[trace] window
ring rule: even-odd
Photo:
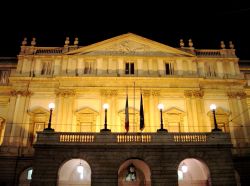
[[[92,69],[91,64],[93,63],[89,62],[85,62],[84,65],[84,74],[91,74]]]
[[[125,74],[134,74],[134,63],[126,63],[125,66]]]
[[[165,63],[165,73],[166,75],[170,75],[174,74],[174,65],[171,63]]]
[[[51,75],[52,73],[52,62],[50,61],[46,61],[48,62],[43,62],[41,65],[41,75]]]
[[[206,65],[206,76],[211,77],[215,77],[216,75],[216,69],[214,64],[208,63]]]
[[[33,169],[29,169],[31,170],[28,170],[27,175],[27,180],[32,180],[32,177]]]
[[[8,70],[0,70],[0,84],[5,85],[7,85],[9,81],[10,71]]]
[[[166,75],[169,75],[170,73],[170,64],[169,63],[165,63]]]

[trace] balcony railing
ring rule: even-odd
[[[217,132],[213,133],[85,133],[63,132],[38,132],[38,136],[36,144],[39,145],[45,144],[58,145],[66,144],[64,145],[96,144],[100,145],[101,144],[111,144],[115,145],[126,144],[152,144],[152,145],[156,144],[169,145],[174,144],[172,145],[179,144],[193,144],[200,145],[208,144],[206,145],[222,144],[231,145],[230,137],[228,133]]]

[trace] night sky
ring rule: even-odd
[[[220,49],[220,40],[224,40],[228,49],[228,43],[231,39],[235,46],[237,56],[241,59],[250,59],[250,27],[250,6],[245,2],[239,0],[218,1],[209,0],[199,1],[176,1],[175,3],[171,1],[148,1],[148,4],[143,1],[117,1],[113,2],[105,1],[86,3],[89,1],[66,1],[68,3],[52,1],[33,1],[0,3],[1,8],[0,15],[0,23],[1,45],[0,56],[15,56],[18,54],[23,37],[27,37],[29,44],[32,37],[36,37],[37,41],[37,46],[63,46],[66,36],[70,37],[71,43],[73,43],[75,37],[79,37],[79,45],[83,46],[114,37],[126,33],[131,32],[156,41],[174,47],[179,47],[179,40],[183,38],[187,47],[187,40],[192,38],[195,48],[200,49]]]

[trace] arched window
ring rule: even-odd
[[[5,120],[4,118],[0,117],[0,145],[1,145],[3,140],[4,134]]]
[[[211,181],[210,174],[209,170],[207,166],[203,161],[197,159],[191,158],[190,158],[183,160],[179,165],[177,172],[178,174],[178,185],[181,186],[190,186],[194,185],[205,186],[211,186]]]
[[[144,161],[137,159],[130,159],[126,161],[120,166],[120,167],[118,171],[118,186],[135,186],[140,185],[147,186],[151,186],[151,172],[149,167]]]
[[[90,186],[91,184],[91,169],[89,165],[85,160],[81,159],[71,159],[63,164],[60,168],[58,172],[58,186],[67,186],[71,185],[78,186]]]
[[[31,182],[32,178],[33,169],[34,168],[30,167],[26,169],[21,173],[21,174],[19,178],[19,186],[29,186]]]

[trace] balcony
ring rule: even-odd
[[[181,145],[231,145],[230,135],[227,133],[218,132],[206,133],[85,133],[63,132],[38,132],[38,136],[37,140],[36,145],[81,145],[85,144],[92,145],[136,145]]]

